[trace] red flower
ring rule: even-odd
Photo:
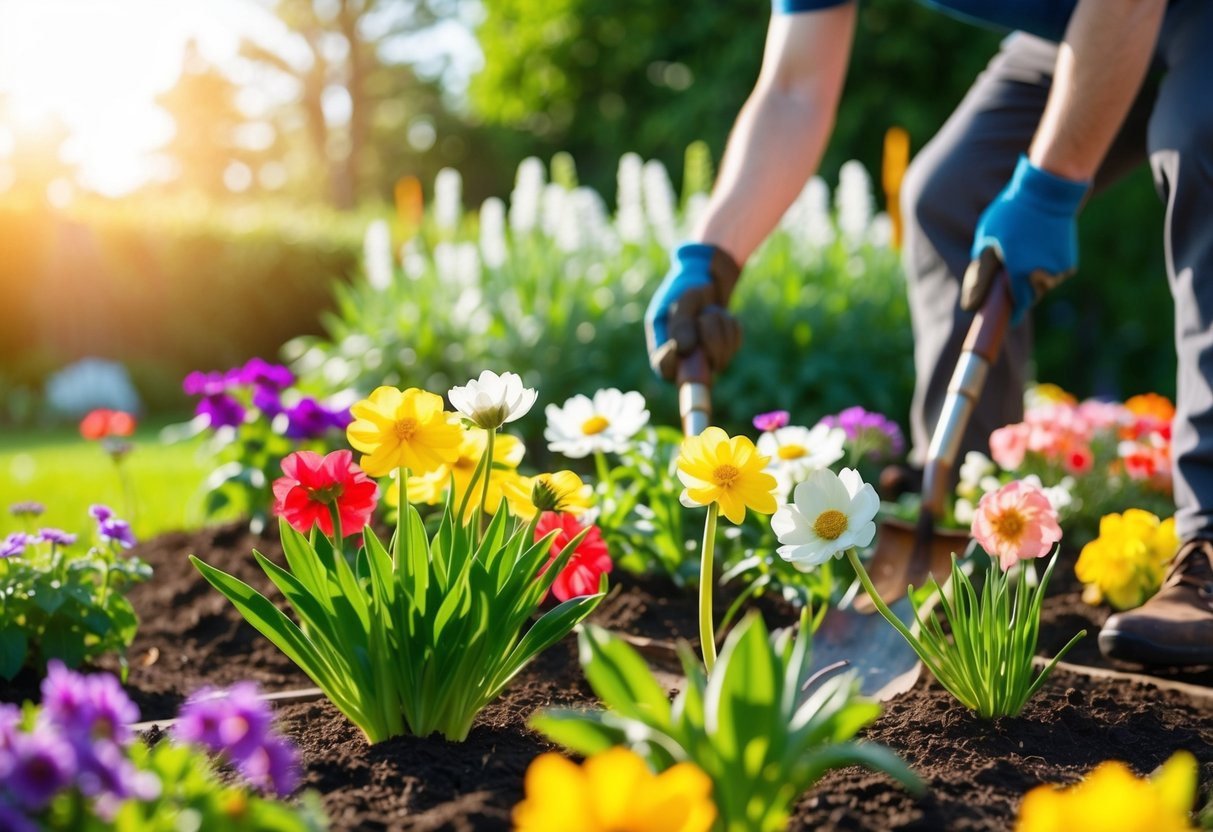
[[[306,450],[292,453],[282,461],[282,470],[286,476],[276,479],[272,487],[275,498],[274,513],[285,518],[292,527],[305,535],[317,524],[326,536],[334,534],[331,507],[335,503],[339,513],[343,537],[361,533],[374,511],[378,496],[378,485],[354,464],[351,450],[339,450],[322,457],[317,453]]]
[[[598,591],[600,575],[611,572],[613,565],[598,526],[591,524],[587,533],[569,559],[565,567],[552,585],[552,592],[558,600],[565,601],[575,597],[594,594]],[[552,542],[548,562],[539,573],[542,574],[561,553],[566,545],[585,528],[575,515],[569,513],[543,512],[536,526],[534,539],[539,540],[554,530],[559,530]]]
[[[112,436],[125,437],[130,436],[134,431],[137,422],[132,414],[122,411],[117,411],[106,409],[95,409],[83,417],[79,427],[81,435],[87,440],[96,441]]]

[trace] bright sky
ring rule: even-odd
[[[13,124],[0,124],[0,157],[13,142],[13,131],[32,132],[49,116],[61,118],[73,135],[63,154],[81,166],[81,185],[103,193],[116,194],[131,190],[150,175],[147,154],[163,144],[172,134],[172,121],[154,106],[155,97],[172,86],[180,70],[184,44],[193,37],[207,60],[224,67],[235,56],[242,36],[289,50],[289,34],[271,13],[253,0],[0,0],[0,96],[8,96],[13,109]],[[468,31],[452,35],[453,50],[468,65]]]

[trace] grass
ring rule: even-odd
[[[21,522],[7,510],[13,502],[34,500],[46,505],[46,513],[32,522],[38,527],[47,526],[61,528],[80,535],[82,540],[92,540],[94,525],[87,512],[91,503],[109,504],[121,517],[132,519],[115,466],[99,444],[83,440],[73,427],[48,429],[7,430],[0,434],[0,536],[22,528]],[[160,425],[141,425],[133,438],[136,447],[123,462],[132,480],[136,503],[133,515],[133,528],[139,540],[167,531],[202,526],[207,519],[202,516],[200,486],[216,462],[208,458],[200,438],[168,445],[160,440]]]

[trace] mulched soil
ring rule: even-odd
[[[913,798],[885,776],[854,768],[829,773],[798,805],[791,830],[1008,830],[1024,791],[1042,782],[1074,782],[1102,759],[1123,759],[1144,774],[1183,747],[1201,760],[1203,796],[1213,787],[1213,699],[1117,679],[1098,679],[1059,670],[1020,717],[987,723],[974,717],[929,679],[920,680],[911,691],[893,699],[865,737],[888,745],[905,758],[929,785],[925,796]],[[534,710],[549,706],[595,707],[596,703],[577,666],[575,641],[569,638],[538,658],[499,700],[483,711],[466,742],[454,745],[436,738],[403,737],[369,747],[357,730],[323,699],[280,706],[283,728],[302,746],[308,787],[320,791],[335,830],[506,830],[510,808],[522,797],[522,776],[531,758],[554,747],[525,726]],[[146,719],[164,719],[195,688],[253,678],[269,691],[309,687],[312,683],[237,615],[225,599],[209,588],[185,558],[191,553],[263,590],[271,588],[249,554],[254,548],[281,562],[278,542],[228,526],[189,533],[168,534],[142,544],[137,553],[155,567],[155,578],[129,594],[143,622],[131,651],[128,687]],[[659,580],[617,575],[614,588],[594,616],[596,623],[665,645],[672,638],[695,639],[696,597]],[[1080,627],[1090,632],[1066,660],[1110,667],[1098,654],[1094,636],[1107,611],[1082,604],[1069,559],[1059,564],[1042,621],[1041,652],[1054,651]],[[36,697],[37,680],[23,675],[10,684],[0,683],[0,701]],[[770,627],[788,625],[797,618],[791,607],[764,599],[759,604]],[[1213,669],[1172,673],[1177,680],[1213,686]]]

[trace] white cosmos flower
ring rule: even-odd
[[[597,391],[591,399],[581,394],[573,396],[560,407],[549,404],[545,410],[548,422],[544,435],[551,450],[571,458],[583,458],[594,452],[618,452],[624,450],[630,441],[648,422],[650,415],[643,397],[639,392],[622,392],[614,387]]]
[[[507,372],[498,376],[494,371],[484,370],[477,379],[472,379],[464,386],[453,387],[447,394],[453,407],[479,427],[488,430],[494,430],[525,415],[532,408],[537,396],[536,389],[524,387],[521,378],[515,373]]]
[[[845,429],[819,424],[810,429],[798,426],[787,426],[761,434],[757,443],[758,452],[772,459],[767,469],[776,479],[778,485],[777,494],[780,501],[786,501],[795,485],[805,480],[813,472],[831,465],[844,457]]]
[[[851,548],[870,545],[876,531],[874,519],[879,508],[879,499],[871,485],[864,483],[856,470],[844,468],[838,476],[828,469],[817,470],[795,487],[793,504],[781,506],[772,517],[772,528],[781,544],[778,554],[802,571],[806,571]]]

